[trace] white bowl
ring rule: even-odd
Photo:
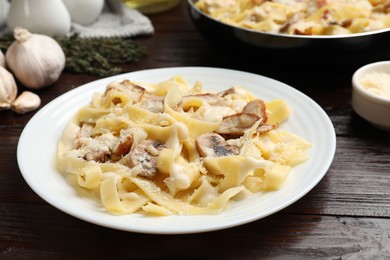
[[[353,74],[352,81],[353,90],[352,93],[352,106],[356,113],[363,118],[378,128],[385,131],[390,131],[390,96],[386,96],[381,94],[370,92],[362,81],[367,75],[371,74],[371,76],[376,75],[377,72],[383,74],[387,77],[390,77],[390,61],[380,61],[382,62],[377,62],[366,65],[360,68]],[[375,80],[376,81],[383,77],[376,77]],[[387,84],[389,84],[390,80],[387,80]]]
[[[84,26],[89,25],[96,21],[102,12],[104,7],[105,1],[103,0],[63,0],[64,3],[68,10],[71,17],[72,21]]]

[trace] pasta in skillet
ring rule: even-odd
[[[160,215],[183,214],[216,214],[227,208],[230,202],[244,198],[254,193],[271,191],[281,188],[291,168],[307,160],[311,144],[294,134],[280,128],[279,125],[289,117],[290,109],[283,100],[278,99],[267,102],[257,98],[240,86],[235,86],[217,93],[203,91],[202,83],[198,82],[191,86],[181,77],[176,76],[158,84],[135,83],[129,80],[110,83],[103,93],[95,93],[88,105],[80,109],[64,131],[58,146],[58,166],[61,171],[71,178],[75,186],[96,194],[107,211],[114,214],[129,214],[137,212]]]
[[[259,31],[263,32],[299,35],[338,35],[356,33],[378,30],[390,27],[390,0],[199,0],[195,4],[201,11],[222,22],[235,26]]]

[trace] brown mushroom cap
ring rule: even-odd
[[[243,135],[245,130],[249,129],[251,127],[259,120],[258,116],[254,114],[244,113],[236,113],[238,114],[234,114],[227,116],[224,117],[218,128],[215,132],[220,134],[238,136]]]
[[[231,155],[235,155],[239,153],[239,148],[236,146],[231,145],[227,144],[224,138],[220,135],[216,133],[206,133],[197,137],[196,142],[196,146],[199,153],[202,157],[217,157]]]
[[[251,101],[244,107],[243,112],[244,113],[254,114],[258,116],[260,118],[262,118],[262,123],[266,123],[267,121],[266,109],[266,105],[264,101],[261,99],[253,99],[255,100]]]

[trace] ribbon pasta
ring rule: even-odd
[[[290,132],[280,129],[279,125],[289,117],[290,109],[284,101],[279,99],[266,102],[256,97],[238,85],[218,93],[204,92],[199,81],[192,88],[179,75],[160,83],[144,85],[126,80],[109,84],[104,93],[95,93],[88,105],[80,109],[66,127],[58,144],[57,165],[60,171],[66,174],[77,188],[99,197],[103,207],[112,214],[126,214],[139,213],[159,215],[182,214],[217,214],[227,208],[231,202],[241,199],[253,193],[265,192],[281,188],[291,168],[307,160],[311,144]]]
[[[390,27],[390,0],[277,0],[198,0],[195,5],[199,10],[224,23],[239,27],[263,32],[300,35],[338,35],[356,33],[378,30]]]

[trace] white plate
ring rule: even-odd
[[[334,156],[336,147],[336,140],[334,128],[329,118],[319,105],[299,91],[285,84],[263,76],[239,71],[215,68],[195,67],[179,67],[173,68],[153,69],[128,73],[95,81],[76,88],[55,99],[40,110],[34,116],[27,124],[20,137],[17,150],[17,159],[22,174],[28,184],[39,196],[58,209],[80,219],[106,227],[133,232],[163,234],[178,234],[204,232],[228,228],[254,221],[279,211],[293,203],[305,195],[323,178],[330,166]],[[109,215],[96,201],[77,195],[75,190],[55,168],[55,161],[57,144],[65,126],[78,109],[87,104],[95,91],[103,92],[108,83],[125,79],[155,83],[169,79],[175,75],[182,75],[191,85],[199,80],[203,83],[204,89],[212,91],[223,90],[235,85],[239,84],[259,97],[267,101],[277,98],[281,98],[288,102],[292,109],[292,115],[281,127],[294,133],[304,138],[313,144],[310,154],[310,160],[292,170],[285,185],[278,191],[257,195],[233,204],[225,211],[217,215],[152,217],[139,214],[120,216]]]

